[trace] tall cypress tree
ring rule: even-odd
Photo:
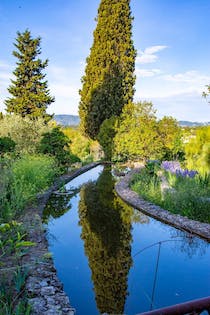
[[[135,67],[135,59],[136,53],[132,39],[132,20],[130,6],[130,0],[101,0],[98,11],[97,26],[94,32],[94,38],[93,45],[90,52],[90,56],[87,59],[85,74],[82,80],[83,86],[80,91],[81,99],[79,107],[79,112],[82,131],[91,138],[95,139],[99,133],[100,127],[104,120],[108,119],[112,116],[119,116],[124,105],[133,100],[135,77],[134,73]]]
[[[16,49],[12,54],[19,60],[16,62],[17,66],[13,73],[16,79],[11,80],[11,84],[8,89],[9,93],[13,96],[5,100],[6,108],[7,113],[13,113],[21,115],[23,117],[27,116],[33,119],[40,117],[42,117],[48,120],[52,117],[46,113],[47,106],[54,102],[54,97],[50,96],[47,82],[44,77],[47,76],[41,72],[48,66],[48,60],[43,61],[37,57],[41,54],[40,42],[42,38],[38,37],[33,39],[29,30],[27,30],[22,33],[18,32],[15,44]]]

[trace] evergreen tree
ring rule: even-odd
[[[101,125],[105,119],[109,119],[112,116],[119,116],[122,110],[123,106],[133,100],[135,77],[134,73],[136,52],[132,40],[132,20],[130,6],[130,0],[102,0],[98,9],[97,26],[94,35],[93,45],[91,49],[90,55],[87,59],[85,74],[82,80],[83,86],[80,92],[81,98],[79,110],[82,131],[92,139],[96,139]]]
[[[54,98],[50,96],[47,80],[44,80],[45,76],[42,72],[48,65],[48,60],[43,61],[37,57],[41,52],[40,43],[42,38],[38,37],[33,39],[29,30],[27,30],[22,33],[18,32],[17,33],[16,43],[13,44],[17,49],[13,51],[13,55],[18,59],[16,68],[13,73],[16,79],[11,80],[11,84],[8,89],[9,92],[12,96],[5,101],[7,112],[21,115],[23,117],[28,116],[33,119],[40,117],[42,117],[48,120],[52,117],[46,113],[47,106],[54,102]]]

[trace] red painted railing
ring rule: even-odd
[[[206,310],[209,315],[210,315],[210,296],[204,298],[191,301],[163,308],[138,314],[139,315],[199,315]]]

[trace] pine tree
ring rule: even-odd
[[[33,39],[29,30],[27,30],[22,33],[17,32],[17,37],[14,45],[17,49],[13,51],[13,55],[18,59],[16,68],[13,73],[16,79],[11,80],[11,84],[8,89],[9,93],[13,96],[5,100],[6,108],[7,113],[13,113],[21,115],[23,117],[27,116],[33,119],[40,117],[42,117],[48,120],[52,117],[46,113],[47,106],[54,102],[54,97],[51,97],[49,91],[47,81],[43,79],[47,76],[41,72],[48,66],[48,60],[43,61],[37,57],[41,54],[40,42],[42,38],[38,37]]]
[[[83,132],[94,140],[99,132],[100,127],[104,120],[108,119],[112,116],[119,116],[125,104],[129,103],[133,99],[135,78],[134,72],[135,68],[135,59],[136,53],[132,39],[132,20],[130,6],[130,0],[101,0],[98,11],[97,26],[94,32],[94,41],[88,58],[84,76],[82,80],[83,86],[80,92],[81,98],[79,109],[79,113],[81,121],[81,128]]]

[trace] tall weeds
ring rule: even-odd
[[[8,220],[12,218],[21,213],[21,212],[27,203],[35,198],[36,194],[46,189],[52,182],[57,172],[54,159],[50,157],[42,155],[26,155],[10,164],[5,166],[0,170],[1,174],[0,185],[0,222],[3,220]]]

